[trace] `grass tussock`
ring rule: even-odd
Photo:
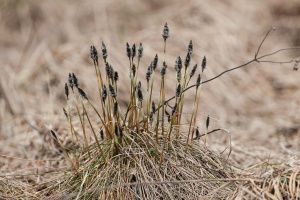
[[[119,101],[124,99],[118,95],[118,83],[124,74],[120,75],[109,63],[106,45],[102,42],[101,46],[102,60],[95,46],[91,45],[90,52],[94,65],[100,100],[100,103],[94,103],[84,91],[74,73],[70,73],[68,81],[65,85],[65,94],[67,98],[67,106],[63,110],[69,122],[73,145],[80,146],[80,151],[72,151],[65,147],[58,134],[51,130],[51,134],[72,166],[68,171],[55,182],[46,187],[41,193],[55,199],[91,198],[110,199],[196,199],[201,196],[223,198],[236,187],[231,182],[232,187],[222,187],[226,180],[234,177],[227,162],[218,154],[213,152],[206,147],[206,137],[209,132],[209,115],[206,121],[206,132],[200,135],[198,127],[196,126],[203,76],[207,62],[204,55],[199,71],[197,63],[192,67],[193,42],[189,41],[185,58],[178,57],[174,65],[176,81],[174,85],[174,97],[167,99],[165,89],[165,80],[168,69],[171,65],[166,63],[165,58],[167,51],[167,40],[170,35],[167,22],[163,28],[163,53],[160,57],[156,54],[148,67],[147,72],[140,81],[139,78],[140,60],[143,56],[143,46],[141,42],[139,46],[126,44],[126,51],[130,73],[130,98],[126,109],[122,110]],[[194,101],[187,132],[180,130],[182,113],[183,113],[185,92],[190,89],[195,89]],[[160,88],[154,88],[154,81],[160,81]],[[75,125],[75,119],[80,122],[81,131]],[[88,133],[92,133],[92,142],[89,142]],[[91,111],[95,114],[96,120],[92,116]],[[146,83],[146,87],[142,87],[142,82]],[[154,96],[153,91],[160,95]],[[190,87],[192,80],[194,85]]]
[[[180,198],[187,199],[196,199],[202,196],[212,197],[222,199],[232,192],[236,186],[233,181],[230,187],[220,187],[228,182],[225,180],[235,177],[225,160],[218,155],[206,148],[202,148],[198,146],[190,147],[186,154],[185,143],[171,143],[170,147],[165,153],[164,159],[160,167],[159,164],[159,155],[156,155],[155,149],[150,147],[141,139],[132,143],[130,147],[125,148],[117,155],[105,159],[99,153],[96,143],[90,148],[90,154],[94,156],[90,159],[87,152],[80,157],[82,161],[79,171],[79,175],[72,173],[65,175],[61,181],[47,188],[47,192],[53,199],[72,199],[76,198],[107,199],[176,199]],[[109,152],[108,145],[103,151]]]

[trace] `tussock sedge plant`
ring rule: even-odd
[[[174,64],[176,81],[174,89],[174,96],[168,99],[166,97],[165,76],[172,64],[166,62],[165,57],[167,53],[167,40],[171,36],[167,22],[163,28],[163,53],[161,57],[156,54],[150,63],[142,80],[138,80],[138,75],[143,55],[143,44],[135,45],[126,44],[125,52],[128,58],[128,66],[130,70],[130,81],[129,102],[125,110],[120,107],[118,89],[120,78],[118,73],[109,62],[109,54],[104,41],[100,46],[100,51],[94,46],[90,46],[90,55],[94,65],[96,78],[100,100],[98,103],[93,102],[81,87],[75,73],[70,73],[65,88],[65,93],[68,104],[63,110],[68,120],[72,137],[73,144],[81,145],[79,152],[68,151],[59,140],[59,135],[51,130],[52,135],[62,149],[66,157],[70,161],[72,168],[57,181],[47,187],[46,193],[58,198],[71,199],[77,198],[100,199],[196,199],[203,195],[222,199],[235,190],[238,181],[226,160],[220,155],[206,148],[206,139],[207,135],[223,129],[209,130],[210,117],[207,116],[204,133],[200,133],[197,119],[202,85],[219,77],[228,72],[248,65],[253,62],[268,62],[261,59],[282,51],[292,50],[297,48],[284,49],[258,57],[261,46],[272,29],[266,34],[255,55],[254,59],[240,66],[225,71],[213,78],[203,81],[203,76],[207,67],[207,61],[205,55],[199,65],[193,62],[193,42],[189,41],[185,58],[177,57]],[[190,115],[188,133],[180,132],[180,127],[186,91],[191,89],[195,90],[194,103]],[[79,118],[81,130],[74,126],[74,121]],[[87,131],[91,131],[93,138],[92,142],[88,141]],[[160,88],[154,88],[154,81],[160,81]],[[159,95],[156,99],[152,93],[159,89]],[[95,112],[97,118],[91,118],[91,111]],[[296,70],[299,60],[295,62],[294,70]],[[146,90],[142,90],[142,84],[146,84]],[[289,61],[277,63],[290,63],[295,61]],[[203,143],[196,142],[203,138]]]

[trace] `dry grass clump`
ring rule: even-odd
[[[92,158],[89,158],[88,151],[80,156],[81,162],[79,170],[79,176],[71,172],[65,175],[60,181],[53,183],[44,191],[54,199],[72,199],[76,198],[103,199],[196,199],[202,196],[224,199],[237,186],[233,183],[223,188],[221,186],[226,183],[226,179],[234,177],[226,161],[217,154],[207,149],[196,146],[192,147],[186,152],[185,143],[172,142],[169,149],[165,153],[164,159],[161,165],[158,165],[159,161],[154,148],[149,148],[143,139],[141,139],[133,142],[130,146],[123,148],[120,153],[114,156],[105,159],[100,155],[96,144],[92,145],[90,151]],[[105,146],[103,152],[109,152],[109,146]]]
[[[108,63],[108,52],[106,46],[102,41],[101,50],[104,64],[100,63],[99,55],[95,46],[90,46],[91,56],[94,63],[100,100],[97,104],[93,102],[80,86],[79,81],[74,73],[70,73],[68,81],[65,85],[65,92],[68,102],[67,107],[63,109],[68,120],[73,144],[80,147],[80,151],[74,151],[65,147],[57,134],[51,129],[51,133],[71,164],[72,168],[62,173],[66,173],[40,191],[41,196],[50,195],[51,198],[88,198],[119,199],[171,199],[175,198],[194,199],[204,196],[209,196],[217,198],[224,198],[234,187],[222,187],[228,178],[233,178],[229,165],[222,157],[207,148],[205,139],[209,129],[209,115],[206,119],[206,132],[201,135],[196,125],[202,81],[201,77],[206,67],[206,59],[204,55],[201,65],[201,69],[197,72],[197,63],[191,68],[193,49],[192,40],[188,44],[187,52],[184,60],[179,57],[175,61],[176,81],[174,85],[175,96],[166,100],[165,89],[165,80],[168,66],[165,60],[169,28],[166,22],[163,31],[164,52],[162,58],[155,55],[149,66],[145,77],[147,89],[143,90],[142,83],[138,78],[138,74],[140,66],[140,60],[143,55],[143,47],[142,43],[138,46],[126,44],[126,52],[128,57],[130,70],[130,97],[127,109],[123,112],[119,102],[124,99],[118,95],[118,81],[125,74],[120,74]],[[183,114],[185,91],[195,89],[194,103],[187,131],[180,130],[181,126],[181,118]],[[198,74],[194,85],[189,85],[196,73]],[[160,89],[153,86],[155,81],[160,81]],[[81,131],[75,126],[76,120],[80,123]],[[96,113],[96,122],[92,116],[91,112]],[[89,142],[89,133],[92,133],[92,142]],[[199,140],[204,137],[204,146]],[[161,62],[161,69],[157,69]]]

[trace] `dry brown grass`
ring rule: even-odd
[[[8,0],[1,2],[0,39],[0,135],[1,155],[0,168],[3,175],[19,172],[21,174],[40,174],[39,179],[37,175],[20,178],[11,176],[2,178],[1,183],[10,185],[14,192],[25,191],[27,187],[46,181],[46,174],[67,165],[58,145],[57,145],[49,133],[49,129],[56,129],[67,147],[69,137],[68,126],[61,109],[65,104],[62,87],[69,71],[80,74],[82,84],[86,85],[91,98],[97,99],[95,80],[91,79],[94,72],[88,53],[90,44],[99,44],[102,39],[116,56],[111,56],[111,63],[126,74],[130,74],[125,63],[124,47],[126,42],[137,43],[141,41],[145,43],[145,56],[141,66],[148,66],[154,54],[162,51],[161,36],[157,34],[158,28],[167,21],[172,29],[168,47],[169,53],[166,59],[170,66],[191,38],[195,45],[194,58],[199,64],[204,54],[208,59],[208,69],[204,78],[207,79],[229,68],[245,62],[252,58],[261,38],[270,26],[275,26],[278,30],[270,36],[262,49],[262,53],[268,53],[281,47],[299,46],[299,4],[297,0],[282,3],[281,1],[259,1],[255,2],[211,1],[207,3],[195,0],[174,2],[168,1],[163,2],[154,0],[145,2],[131,1],[120,3],[116,1],[102,2],[91,1],[85,2],[79,1],[58,3],[29,1],[25,2]],[[292,65],[276,65],[260,63],[234,72],[206,85],[203,90],[198,125],[204,124],[206,115],[210,114],[212,127],[223,127],[231,131],[233,151],[230,160],[234,166],[245,169],[262,162],[286,162],[283,158],[296,155],[299,150],[299,115],[297,111],[300,110],[299,75],[292,71]],[[217,132],[208,137],[208,143],[212,149],[222,151],[228,145],[227,136]],[[274,60],[292,59],[299,57],[299,53],[278,55]],[[296,190],[285,187],[285,182],[276,182],[277,172],[268,183],[274,181],[284,190],[292,192]],[[298,165],[291,166],[294,173],[277,173],[283,176],[290,176],[297,174]],[[245,185],[247,191],[254,191],[258,182]],[[119,93],[126,96],[128,85],[124,84]],[[257,168],[256,175],[265,168]],[[170,82],[174,81],[174,77],[170,77]],[[167,92],[174,88],[166,88]],[[188,105],[192,100],[186,100]]]

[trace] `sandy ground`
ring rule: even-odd
[[[162,29],[165,22],[169,24],[171,37],[167,40],[168,88],[168,95],[172,96],[175,89],[172,83],[175,79],[173,67],[177,56],[184,58],[189,40],[194,42],[194,54],[191,62],[200,64],[204,54],[207,59],[207,69],[203,78],[205,80],[215,76],[227,69],[243,64],[253,59],[259,45],[268,30],[272,27],[277,27],[269,36],[260,50],[260,56],[283,48],[300,46],[300,2],[296,0],[284,1],[279,0],[251,1],[216,0],[206,1],[191,0],[175,1],[160,1],[156,0],[142,1],[135,0],[123,1],[78,1],[33,1],[1,0],[0,5],[0,151],[0,168],[3,175],[12,172],[22,173],[27,170],[44,170],[61,166],[57,161],[62,157],[48,130],[55,129],[61,138],[69,137],[68,123],[63,114],[62,109],[66,104],[63,87],[70,71],[76,73],[81,85],[95,102],[98,100],[94,70],[89,54],[89,48],[92,43],[100,50],[100,42],[104,40],[109,52],[109,61],[120,74],[120,92],[126,104],[128,93],[128,79],[129,69],[125,51],[126,42],[138,44],[142,42],[144,46],[144,56],[142,60],[140,78],[144,80],[147,67],[156,53],[162,55],[163,48]],[[278,162],[292,156],[298,156],[300,131],[300,92],[299,71],[293,71],[294,63],[285,64],[267,63],[253,63],[246,67],[224,75],[213,81],[203,85],[200,113],[198,124],[203,131],[206,116],[211,115],[211,128],[224,128],[230,131],[232,148],[231,160],[237,167],[248,167],[258,162],[271,161]],[[215,151],[222,151],[228,145],[228,136],[224,131],[209,136],[209,144]],[[282,52],[266,59],[279,62],[293,60],[300,56],[300,50]],[[190,103],[193,98],[193,91],[187,101],[186,113],[190,111]],[[35,161],[43,159],[48,161]]]

